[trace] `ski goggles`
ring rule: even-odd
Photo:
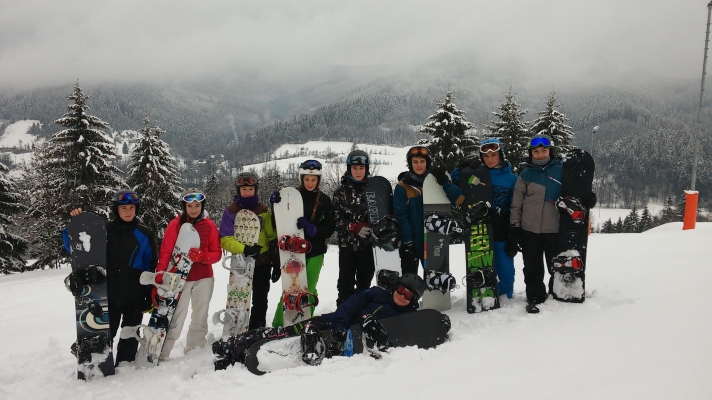
[[[245,186],[245,185],[249,186],[253,186],[257,185],[258,182],[256,178],[252,177],[239,177],[236,182],[238,186]]]
[[[501,149],[498,143],[489,143],[480,146],[480,153],[486,154],[488,153],[497,152]]]
[[[415,156],[429,156],[429,151],[427,147],[421,146],[417,146],[415,147],[414,147],[409,150],[409,154]]]
[[[189,193],[182,197],[183,198],[181,199],[187,203],[198,201],[196,202],[201,202],[205,200],[205,195],[201,193]]]
[[[320,170],[322,169],[322,165],[319,161],[315,160],[307,160],[299,165],[300,170],[301,169],[310,170]]]
[[[531,140],[528,147],[533,148],[541,146],[548,148],[553,146],[553,144],[551,140],[545,137],[536,137],[532,139]]]
[[[367,156],[357,155],[355,156],[351,156],[348,161],[349,161],[348,164],[351,165],[369,165],[369,157]]]
[[[126,193],[121,193],[117,195],[116,202],[121,205],[132,204],[138,204],[139,202],[139,197],[136,193],[132,192],[124,192]]]
[[[404,285],[400,284],[396,286],[395,291],[397,293],[402,296],[407,300],[409,301],[413,301],[415,299],[416,295],[406,287]]]

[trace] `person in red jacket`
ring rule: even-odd
[[[193,262],[179,301],[169,327],[159,360],[163,361],[167,360],[176,341],[180,336],[188,311],[189,303],[192,303],[191,322],[188,331],[184,354],[196,347],[204,347],[207,343],[206,336],[208,332],[208,307],[213,294],[214,282],[212,264],[220,261],[222,257],[217,227],[204,209],[206,198],[203,192],[196,188],[189,188],[181,194],[181,203],[183,212],[171,221],[167,226],[160,250],[158,263],[156,271],[166,271],[181,226],[185,223],[193,224],[200,237],[200,248],[191,248],[187,255]],[[160,284],[164,275],[160,274],[156,276],[156,282]],[[154,286],[153,298],[156,298]]]

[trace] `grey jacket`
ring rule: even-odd
[[[561,189],[562,163],[560,159],[555,159],[545,166],[538,166],[528,163],[515,183],[511,208],[510,222],[512,226],[520,227],[525,230],[534,233],[558,233],[559,227],[559,212],[554,204],[560,195]]]

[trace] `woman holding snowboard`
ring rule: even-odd
[[[322,165],[318,160],[307,160],[299,165],[299,184],[298,189],[301,195],[303,203],[304,215],[297,220],[297,228],[304,230],[305,237],[311,244],[311,248],[306,254],[306,270],[309,293],[318,295],[317,284],[327,248],[326,241],[333,233],[335,228],[331,199],[321,191],[319,187],[321,181]],[[273,327],[284,326],[282,304],[278,304],[272,324]],[[275,191],[271,197],[271,202],[276,203],[280,202],[279,191]],[[314,307],[311,307],[311,314],[314,315]]]

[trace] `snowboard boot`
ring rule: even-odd
[[[300,254],[304,254],[308,253],[311,249],[311,243],[306,240],[302,238],[288,235],[284,235],[279,238],[278,242],[278,246],[281,250]]]
[[[446,292],[450,292],[458,288],[457,282],[453,275],[447,272],[436,271],[428,270],[425,275],[426,288],[430,291],[438,290],[445,294]]]
[[[480,269],[472,273],[468,273],[465,277],[465,287],[470,288],[495,287],[497,283],[497,278],[494,270],[487,268],[489,269]]]
[[[336,356],[343,356],[344,352],[345,343],[347,339],[347,331],[332,330],[332,339],[327,348],[326,353],[326,358],[330,358]]]
[[[107,339],[105,334],[99,334],[101,335],[89,336],[80,338],[79,340],[72,344],[70,352],[75,356],[76,356],[79,364],[91,363],[92,359],[92,353],[103,353],[107,350],[108,344]]]
[[[582,223],[584,219],[585,215],[585,209],[582,205],[579,199],[572,197],[559,197],[555,203],[556,207],[560,210],[566,212],[571,218],[574,222],[578,223]]]
[[[100,267],[95,265],[84,268],[81,268],[71,272],[65,279],[64,282],[67,289],[76,297],[82,296],[85,292],[85,287],[91,285],[104,283],[106,276],[106,271]]]
[[[530,314],[536,314],[540,312],[539,308],[538,308],[536,303],[533,302],[529,302],[526,307],[526,312]]]
[[[313,324],[307,324],[304,329],[301,335],[301,341],[302,359],[304,363],[314,366],[321,363],[325,355],[325,346],[318,329]]]
[[[439,233],[444,235],[448,235],[452,232],[456,232],[461,233],[463,230],[460,228],[455,220],[447,216],[443,216],[436,213],[431,213],[425,220],[425,228],[430,232]]]
[[[490,202],[486,201],[480,201],[473,205],[468,208],[466,212],[465,217],[466,221],[471,224],[474,224],[481,221],[489,216],[491,210],[491,206]]]

